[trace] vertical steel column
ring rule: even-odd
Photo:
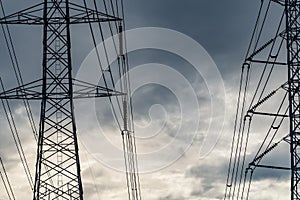
[[[299,190],[300,172],[300,135],[300,93],[299,89],[300,83],[300,26],[300,0],[285,0],[286,24],[287,48],[288,77],[289,91],[289,105],[290,127],[290,142],[291,164],[291,200],[299,200],[300,198]]]
[[[83,192],[80,173],[79,157],[73,106],[73,92],[72,73],[70,32],[69,0],[54,0],[50,1],[44,0],[44,18],[43,61],[43,80],[41,114],[38,147],[38,152],[36,168],[34,195],[34,200],[47,199],[74,199],[83,200]],[[48,23],[57,21],[56,23]]]

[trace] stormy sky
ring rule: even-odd
[[[135,0],[124,1],[127,30],[148,27],[156,27],[173,30],[182,34],[201,45],[208,54],[198,55],[195,49],[182,46],[174,40],[169,49],[183,49],[184,54],[194,58],[198,56],[202,62],[219,70],[207,79],[206,72],[198,73],[193,64],[187,59],[161,49],[146,48],[130,52],[129,57],[133,76],[132,81],[133,87],[137,86],[132,95],[136,129],[142,198],[146,200],[179,200],[222,199],[224,194],[231,141],[238,84],[241,68],[252,32],[261,0],[255,0],[212,0],[208,1],[198,0],[175,1],[171,0]],[[122,159],[121,154],[116,156],[121,148],[121,137],[117,131],[116,124],[107,100],[93,101],[96,115],[92,115],[85,109],[89,102],[83,101],[75,105],[80,144],[80,155],[85,199],[110,199],[121,200],[126,199],[126,179],[121,167]],[[24,81],[28,82],[40,78],[41,71],[42,29],[38,27],[14,26],[11,30]],[[0,108],[0,122],[1,128],[0,155],[3,159],[17,199],[31,199],[32,195],[27,183],[2,108]],[[289,195],[288,173],[258,170],[254,180],[251,199],[288,199]],[[87,60],[93,48],[87,27],[81,26],[72,28],[72,48],[74,76],[78,73]],[[31,133],[23,106],[19,101],[11,101],[13,111],[32,173],[34,172],[36,146]],[[8,60],[8,54],[2,34],[0,40],[0,74],[6,88],[12,88],[17,84]],[[3,4],[7,14],[36,3],[37,1],[4,0]],[[253,155],[258,146],[257,141],[262,138],[260,131],[264,129],[257,125],[251,142],[249,155]],[[276,152],[277,163],[285,164],[288,151],[283,147]],[[38,125],[39,114],[39,102],[32,102],[33,115]],[[7,199],[1,182],[0,187],[0,199]],[[196,94],[195,99],[188,99],[191,90]],[[164,44],[164,38],[157,36],[157,43]],[[141,35],[135,39],[139,41],[148,40]],[[105,136],[98,136],[98,125]],[[172,85],[158,85],[155,81]],[[185,80],[180,82],[176,78]],[[215,102],[218,106],[212,107]]]

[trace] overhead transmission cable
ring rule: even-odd
[[[283,32],[279,32],[283,21],[284,15],[282,15],[275,37],[259,49],[257,49],[269,12],[271,1],[267,4],[265,14],[262,16],[264,1],[261,1],[259,12],[251,38],[249,46],[246,55],[245,61],[243,65],[240,80],[236,111],[232,141],[230,153],[229,165],[227,175],[224,199],[235,199],[244,198],[244,194],[246,189],[246,198],[248,198],[254,169],[248,167],[245,172],[245,176],[243,176],[245,165],[245,160],[249,139],[250,126],[253,113],[248,112],[252,106],[253,106],[254,100],[265,76],[266,68],[268,66],[268,62],[272,55],[278,36],[282,36]],[[250,68],[253,56],[261,51],[269,45],[272,44],[271,49],[269,53],[268,60],[265,65],[253,97],[250,104],[248,111],[245,110],[245,106],[247,93],[247,88],[250,78]],[[265,101],[276,93],[276,91],[263,99],[263,95],[272,73],[281,47],[284,41],[283,37],[280,43],[279,42],[278,52],[276,52],[276,56],[271,68],[267,76],[261,91],[258,102],[262,102]],[[248,188],[245,187],[246,181],[246,174],[250,171],[251,173]],[[266,148],[269,148],[277,132],[276,130]],[[246,121],[247,117],[249,120],[248,126],[245,130]],[[253,48],[254,53],[250,56],[250,52]],[[248,69],[245,76],[245,65]],[[276,122],[277,117],[276,116],[272,124]],[[280,112],[282,105],[282,103],[278,112]],[[281,125],[283,118],[282,118],[279,125]],[[262,25],[259,24],[262,19]],[[244,88],[242,94],[242,86]],[[258,38],[255,38],[256,34]]]
[[[113,28],[111,24],[112,23],[109,23],[109,27],[116,54],[118,55],[118,71],[120,88],[121,92],[127,93],[126,92],[126,83],[124,83],[124,75],[126,75],[124,71],[124,59],[123,50],[121,46],[123,41],[122,40],[123,29],[119,21],[119,26],[118,28],[117,22],[113,22],[118,34],[119,38],[119,50],[118,52],[117,47],[115,39],[113,32]],[[130,200],[135,197],[131,197],[131,189],[135,187],[132,184],[132,175],[129,173],[132,171],[130,167],[131,161],[131,160],[128,156],[128,141],[125,134],[123,130],[121,130],[122,139],[123,155],[125,164],[126,182],[127,187],[128,199]],[[120,112],[121,117],[123,121],[123,126],[126,126],[127,122],[127,110],[125,107],[124,97],[122,98],[123,110],[122,109],[118,97],[116,97],[116,99]],[[113,16],[116,16],[114,10],[114,6],[111,0],[109,1],[112,3],[110,3],[112,11]],[[106,13],[108,13],[108,8],[106,3],[105,0],[103,0],[104,6]],[[117,11],[116,13],[118,18],[120,18],[118,8],[117,6]],[[113,86],[115,87],[114,83]],[[116,3],[117,5],[117,0]],[[124,17],[123,20],[124,22]],[[111,69],[110,72],[111,74]]]
[[[105,76],[105,70],[102,65],[103,65],[102,60],[101,62],[100,54],[98,49],[95,35],[92,24],[89,19],[89,24],[88,22],[90,33],[91,33],[92,41],[95,49],[98,65],[99,63],[100,70],[103,76],[102,76],[105,86],[105,88],[109,88],[108,82]],[[121,125],[117,117],[116,111],[113,105],[111,96],[110,95],[107,96],[109,96],[109,100],[112,107],[113,112],[113,116],[114,114],[118,126],[121,131],[121,128],[122,130]],[[86,0],[82,0],[84,1],[84,5],[87,12],[88,12],[88,9]],[[109,91],[108,89],[107,92],[109,94]]]
[[[23,79],[21,74],[20,67],[16,54],[16,50],[15,49],[10,31],[8,24],[1,24],[2,31],[4,36],[9,55],[11,62],[16,78],[18,86],[20,86],[24,85]],[[27,116],[29,121],[32,132],[35,139],[37,142],[37,129],[33,118],[33,114],[29,103],[27,99],[23,99],[24,107],[26,111]],[[6,16],[2,0],[0,0],[0,4],[2,13],[3,18],[4,17]]]
[[[238,175],[240,162],[241,153],[243,145],[244,137],[245,123],[246,121],[244,115],[245,111],[247,94],[248,90],[248,85],[250,77],[250,65],[247,64],[246,66],[247,68],[245,82],[244,86],[242,103],[241,108],[239,124],[238,132],[238,136],[235,153],[233,168],[232,172],[232,176],[234,180],[233,183],[233,192],[232,196],[234,196],[236,191],[236,184],[238,179]],[[231,193],[231,189],[230,187],[230,191]]]
[[[276,31],[276,33],[271,43],[272,43],[267,60],[268,61],[270,60],[273,50],[274,50],[277,37],[280,35],[280,29],[282,25],[284,17],[284,12],[283,12],[281,17],[279,25]],[[255,90],[253,97],[249,106],[249,108],[252,107],[253,104],[259,89],[262,83],[268,64],[269,63],[266,63],[263,68],[263,71],[261,75]],[[274,63],[277,61],[278,57],[279,56],[276,56],[276,57],[273,64],[272,65],[266,79],[260,95],[258,99],[258,101],[260,101],[266,88],[267,84],[269,81],[275,65]],[[277,51],[276,54],[277,55],[278,55],[283,44],[284,40],[282,37]],[[261,31],[263,28],[262,26]]]
[[[127,152],[128,159],[130,180],[131,184],[132,195],[133,199],[141,199],[140,179],[139,178],[138,162],[136,145],[135,136],[132,101],[131,94],[130,74],[129,71],[129,61],[128,56],[126,31],[122,31],[122,28],[118,33],[121,34],[121,38],[119,42],[120,44],[120,57],[123,62],[123,67],[122,67],[124,75],[124,80],[123,87],[124,85],[124,90],[127,95],[123,97],[124,105],[124,130],[129,129],[129,131],[125,138],[127,143],[127,148],[128,154]],[[123,30],[126,30],[125,21],[124,2],[125,1],[121,0],[120,4],[121,6],[121,12],[120,10],[122,20],[120,25],[123,27]]]
[[[124,111],[124,130],[129,129],[129,133],[125,135],[125,140],[127,149],[128,163],[130,183],[132,192],[133,199],[141,199],[141,193],[139,175],[137,154],[135,137],[133,113],[133,108],[131,94],[130,74],[129,71],[129,61],[128,57],[126,33],[124,5],[124,1],[122,0],[119,4],[121,7],[119,10],[122,20],[119,24],[119,42],[120,48],[119,52],[121,63],[122,64],[120,68],[123,72],[124,81],[123,84],[123,89],[126,96],[123,96]],[[113,8],[112,0],[111,0],[111,5]]]
[[[118,2],[118,0],[114,4],[112,0],[107,4],[105,0],[103,0],[104,9],[106,14],[120,19],[118,23],[117,21],[112,22],[108,21],[110,36],[112,39],[115,52],[118,58],[117,62],[118,66],[119,86],[123,94],[120,98],[116,96],[115,98],[117,105],[116,109],[113,102],[113,98],[109,96],[109,101],[111,105],[113,114],[117,122],[117,124],[122,134],[122,143],[125,162],[126,178],[128,194],[128,198],[134,200],[140,200],[141,198],[140,183],[137,162],[137,155],[134,131],[132,105],[129,73],[129,64],[128,60],[126,38],[125,34],[124,9],[124,1]],[[90,22],[89,27],[98,62],[102,74],[102,78],[106,88],[107,88],[111,85],[116,90],[116,84],[114,78],[113,71],[108,55],[107,48],[105,41],[104,32],[102,28],[102,24],[98,22],[98,29],[100,36],[100,40],[103,46],[99,46],[104,49],[104,55],[105,61],[101,60],[101,56],[96,43],[97,40],[94,28]],[[96,1],[94,0],[94,8],[98,13],[98,7]],[[119,36],[119,49],[117,48],[117,44],[115,36]],[[106,62],[108,66],[107,71],[102,64]],[[123,122],[123,128],[120,121],[119,122],[118,116],[120,116]],[[84,5],[87,10],[87,2],[84,0]],[[107,72],[109,73],[109,77],[105,77]],[[114,35],[114,29],[116,32]]]
[[[138,164],[137,150],[135,138],[135,132],[134,121],[133,108],[132,97],[131,95],[132,93],[130,81],[131,80],[129,70],[129,64],[127,44],[127,40],[126,31],[125,31],[124,32],[124,46],[126,54],[125,54],[127,69],[128,86],[129,102],[130,111],[130,115],[131,119],[130,118],[132,132],[133,138],[133,144],[135,160],[135,164],[137,177],[137,183],[139,194],[140,199],[142,199],[141,194],[141,189]],[[124,0],[121,0],[121,6],[122,14],[122,18],[125,19],[124,2]],[[125,20],[123,20],[123,24],[124,30],[127,30],[126,29]]]
[[[0,164],[1,162],[0,171],[0,176],[5,188],[5,190],[8,196],[9,200],[16,200],[15,195],[12,188],[10,181],[3,162],[1,156],[0,159]]]
[[[11,63],[17,82],[18,86],[20,87],[25,84],[24,83],[21,72],[19,62],[17,58],[15,47],[13,41],[10,30],[8,24],[1,24],[1,26],[5,41],[7,49],[8,49],[9,56]],[[22,99],[27,116],[35,141],[37,142],[38,138],[38,134],[35,122],[33,118],[33,114],[28,99]],[[5,17],[6,16],[2,0],[0,0],[0,4],[3,17]],[[50,178],[50,182],[53,186],[53,181],[49,172],[47,172],[47,173]],[[47,168],[47,166],[44,167]]]
[[[235,121],[233,138],[232,142],[231,153],[228,172],[227,181],[225,192],[225,198],[224,196],[225,200],[227,196],[227,190],[229,186],[229,197],[232,196],[234,197],[235,193],[238,170],[238,167],[240,158],[241,148],[242,150],[243,135],[244,127],[245,123],[243,121],[244,113],[244,109],[248,80],[249,80],[248,76],[250,65],[245,63],[244,65],[243,63],[242,73],[240,81],[240,86],[237,105],[237,109]],[[245,87],[242,97],[241,94],[241,88],[244,81],[244,69],[246,65],[247,67],[247,71]],[[241,110],[239,123],[238,122],[237,117],[239,112],[240,106],[238,105],[242,104],[242,108]],[[236,144],[234,143],[236,138],[236,132],[238,124],[240,124],[239,125],[238,134],[236,142]],[[256,30],[258,26],[260,15],[259,16],[256,22],[255,29]],[[251,44],[254,39],[255,31],[254,30],[251,40]],[[235,155],[234,157],[233,166],[231,170],[233,153]],[[233,190],[233,194],[231,194],[232,187],[232,183],[234,188]],[[261,3],[260,12],[261,13],[262,8],[262,4]],[[250,51],[250,46],[247,53],[248,55]],[[230,176],[231,180],[229,182]],[[235,147],[235,152],[234,149],[234,145]],[[234,183],[233,181],[234,178]],[[231,175],[230,174],[231,171]]]
[[[243,160],[240,173],[238,188],[237,199],[239,198],[240,193],[242,193],[242,199],[244,192],[244,187],[245,181],[246,180],[242,181],[243,177],[245,180],[246,178],[247,177],[243,176],[244,171],[244,167],[246,154],[248,143],[250,125],[250,121],[249,124],[248,130],[246,134],[247,140],[245,141],[245,145],[244,154],[242,158]],[[270,79],[272,73],[275,66],[275,64],[272,64],[271,68],[268,74],[264,84],[260,95],[258,101],[259,102],[262,100],[263,94],[265,90]],[[257,89],[256,89],[249,107],[249,109],[251,108],[259,88],[261,84],[266,71],[267,66],[268,64],[266,63],[257,87]],[[283,19],[284,15],[284,13],[283,12],[279,25],[277,29],[275,38],[278,36]],[[273,40],[272,43],[273,43],[270,50],[268,58],[268,62],[270,58],[274,48],[276,40]],[[281,47],[283,43],[283,39],[282,37],[279,47],[278,52],[276,52],[276,55],[278,55]],[[277,115],[280,111],[282,106],[286,96],[286,94],[277,113]],[[270,141],[270,142],[269,146],[273,140],[277,132],[277,130]],[[265,139],[266,140],[269,135],[270,131],[269,130]],[[272,96],[276,93],[274,92],[269,96]],[[252,116],[249,116],[251,121],[251,119],[253,114],[249,114]],[[275,122],[277,118],[277,116],[276,116],[273,122]],[[241,186],[243,187],[242,191],[240,191]],[[276,56],[275,60],[276,62],[277,58]],[[261,29],[260,33],[260,35],[262,31]]]
[[[234,127],[232,141],[230,153],[229,165],[228,167],[227,178],[226,182],[224,199],[227,199],[225,198],[230,197],[232,184],[233,182],[233,178],[232,174],[234,173],[234,168],[232,168],[235,143],[236,139],[237,129],[238,123],[238,119],[241,101],[242,95],[241,97],[242,86],[244,78],[244,73],[245,69],[243,64],[242,69],[239,84],[239,89],[236,107],[236,111],[234,123]],[[259,14],[256,21],[253,33],[252,34],[250,41],[250,44],[246,54],[246,58],[247,58],[249,54],[251,49],[251,45],[253,41],[255,36],[256,30],[258,27],[259,22],[263,7],[263,2],[262,0],[259,10]],[[229,196],[228,193],[228,191],[229,192]],[[228,190],[229,187],[229,191]]]
[[[15,144],[23,167],[28,181],[30,186],[31,190],[33,190],[33,179],[30,170],[21,141],[16,125],[11,109],[10,105],[7,99],[1,99],[2,105],[11,131],[13,138]],[[0,79],[0,83],[2,91],[6,91],[4,89],[3,83],[1,77]]]
[[[101,23],[98,23],[98,28],[101,38],[105,55],[105,57],[107,65],[107,71],[106,68],[104,72],[108,72],[110,77],[111,83],[113,88],[116,89],[116,86],[113,74],[112,72],[111,63],[108,62],[110,61],[109,59],[107,45],[106,47],[104,32]],[[116,55],[117,55],[116,44],[111,25],[111,22],[108,22],[109,27],[111,36],[115,50]],[[116,100],[120,115],[121,115],[121,118],[123,118],[123,116],[121,104],[119,99],[116,95],[115,97],[115,101]],[[97,0],[94,0],[94,7],[97,12],[98,12],[98,7],[96,1]],[[112,16],[116,18],[119,18],[119,16],[116,16],[115,13],[114,8],[112,7],[113,12]],[[104,3],[104,7],[106,12],[106,14],[108,14],[108,10],[106,4],[107,3]],[[113,103],[112,98],[111,101],[111,105],[114,106]],[[115,20],[113,23],[117,23]],[[105,76],[105,73],[103,73],[103,76]],[[116,118],[116,113],[114,114]],[[111,5],[113,6],[113,4]],[[115,112],[117,111],[113,111]]]

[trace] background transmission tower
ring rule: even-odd
[[[290,200],[300,200],[300,0],[266,0],[261,2],[259,13],[244,64],[242,70],[234,131],[225,195],[225,199],[249,199],[250,186],[253,181],[253,173],[258,168],[262,168],[270,170],[282,170],[290,172]],[[254,115],[262,116],[271,118],[271,125],[258,150],[250,164],[246,168],[246,163],[251,134],[249,136]],[[290,152],[290,163],[284,162],[285,166],[263,165],[261,163],[271,152],[276,150],[281,142],[286,142],[289,146]],[[251,72],[255,66],[259,66],[262,72],[255,90],[251,91],[251,96],[248,92],[251,84]],[[278,78],[282,78],[282,73],[273,80],[271,76],[276,75],[274,71],[278,68],[285,69],[287,80],[279,83]],[[279,24],[275,20],[276,18],[270,14],[273,11],[277,14]],[[247,97],[252,96],[248,109],[246,108],[247,104]],[[277,107],[276,101],[280,100],[279,92],[283,93],[281,100]],[[257,111],[263,107],[268,107],[268,111]],[[277,88],[269,93],[268,89],[275,86]],[[271,108],[266,105],[267,101],[271,102]],[[267,126],[266,121],[262,121],[261,125]],[[275,28],[275,34],[269,31]],[[279,136],[281,132],[285,132],[283,136]],[[268,33],[268,38],[264,35]],[[285,130],[289,126],[289,131]],[[279,10],[281,10],[282,15],[281,16]],[[284,131],[279,129],[283,127]]]
[[[83,199],[83,192],[80,171],[80,167],[76,128],[74,117],[73,99],[79,98],[100,97],[107,97],[121,95],[125,94],[107,88],[91,84],[72,78],[71,40],[70,31],[70,25],[75,24],[90,23],[99,23],[113,21],[120,21],[120,18],[99,12],[95,9],[88,8],[84,0],[84,6],[75,4],[66,0],[46,0],[41,3],[10,15],[0,19],[0,24],[10,24],[43,25],[43,48],[42,79],[37,80],[13,89],[4,92],[0,94],[0,98],[5,99],[13,99],[42,100],[41,109],[38,140],[38,147],[34,188],[34,195],[33,199],[37,200],[44,199]]]

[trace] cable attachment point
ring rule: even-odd
[[[253,164],[254,166],[254,163],[250,163],[248,167],[247,167],[245,171],[246,174],[250,171],[252,174],[254,170],[251,166]]]
[[[242,69],[246,68],[249,69],[250,67],[250,63],[246,62],[244,62],[242,66]]]
[[[248,120],[247,119],[248,117],[251,122],[252,118],[252,117],[249,113],[248,111],[247,113],[244,117],[244,121]]]

